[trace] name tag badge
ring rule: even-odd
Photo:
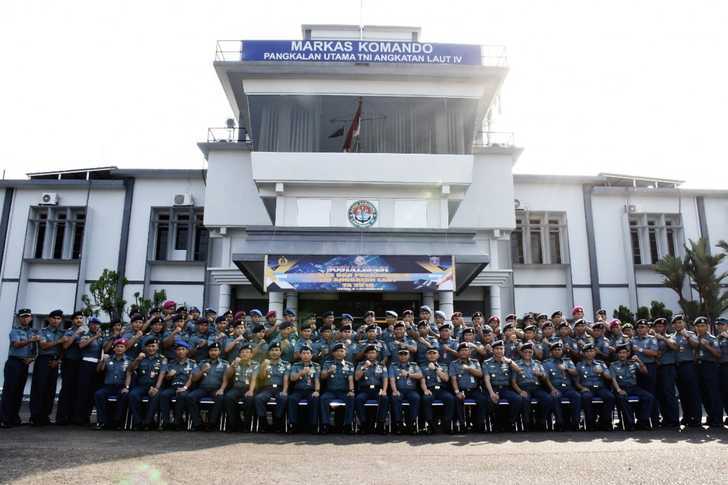
[[[369,385],[369,389],[375,389],[375,385]]]
[[[435,386],[434,387],[435,390],[440,390],[441,386],[437,385]]]
[[[274,384],[272,385],[273,389],[279,388],[278,387],[278,385],[276,384]]]

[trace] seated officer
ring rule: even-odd
[[[533,345],[530,341],[520,345],[521,359],[516,362],[522,371],[511,376],[512,387],[522,398],[522,417],[525,431],[529,431],[531,411],[531,399],[535,399],[538,403],[538,429],[545,429],[545,422],[555,411],[557,396],[557,392],[549,381],[540,362],[533,359]]]
[[[630,404],[628,402],[628,396],[639,396],[639,408],[637,424],[637,429],[650,429],[650,420],[652,408],[655,400],[653,395],[638,386],[637,381],[637,371],[647,375],[648,369],[636,354],[629,361],[629,346],[625,342],[616,346],[617,360],[608,366],[613,377],[612,384],[617,396],[617,403],[625,420],[625,429],[631,431],[635,429],[635,417]]]
[[[420,386],[423,392],[422,401],[422,409],[424,417],[427,422],[427,433],[432,434],[435,430],[434,415],[432,407],[433,401],[440,401],[443,405],[443,414],[442,427],[449,433],[453,433],[452,422],[455,410],[455,398],[448,389],[449,379],[447,368],[438,363],[438,350],[435,348],[428,348],[426,355],[426,362],[420,364],[424,378],[420,380]]]
[[[321,366],[312,360],[314,351],[311,347],[305,345],[298,348],[297,352],[300,360],[291,366],[289,374],[289,381],[292,385],[292,391],[288,399],[288,416],[291,427],[291,431],[296,432],[302,429],[304,424],[308,424],[313,430],[317,430],[319,407]],[[303,400],[307,401],[306,411],[307,417],[299,423],[299,403]]]
[[[483,365],[484,381],[486,390],[490,399],[485,401],[491,410],[491,416],[495,419],[498,404],[501,399],[505,399],[509,405],[509,425],[512,430],[515,430],[515,424],[523,409],[523,398],[513,390],[511,384],[513,373],[519,373],[522,371],[513,360],[505,356],[505,345],[502,340],[498,340],[492,343],[493,357],[485,361]],[[504,429],[500,425],[498,429]]]
[[[192,372],[192,383],[198,383],[198,388],[187,392],[187,408],[192,421],[192,430],[196,431],[202,429],[210,431],[214,429],[218,421],[223,404],[222,400],[224,394],[223,379],[225,372],[229,366],[228,362],[220,358],[221,350],[219,344],[214,342],[207,346],[209,358],[198,363],[198,367]],[[199,407],[199,400],[206,397],[215,400],[209,415],[207,426],[203,429]]]
[[[152,415],[160,408],[160,420],[164,429],[175,429],[179,430],[186,429],[186,425],[183,421],[182,415],[186,407],[187,393],[192,384],[192,374],[197,368],[196,362],[189,358],[190,347],[188,343],[182,340],[178,340],[175,346],[175,359],[168,361],[164,380],[165,384],[157,399],[152,400],[150,404]],[[175,399],[174,408],[174,424],[170,424],[170,410],[173,398]]]
[[[392,396],[392,401],[393,419],[395,422],[395,433],[400,435],[404,428],[409,429],[410,434],[416,434],[416,421],[419,414],[420,404],[420,395],[418,391],[418,382],[423,376],[419,366],[415,363],[410,361],[410,351],[406,348],[400,348],[398,351],[398,360],[389,367],[389,377]],[[404,421],[403,416],[403,401],[409,402],[409,423],[405,426],[403,426]]]
[[[322,370],[321,379],[327,383],[327,387],[321,398],[321,423],[322,421],[321,433],[325,434],[329,432],[331,423],[331,412],[330,405],[333,400],[342,400],[345,404],[345,411],[344,424],[345,432],[349,433],[353,432],[352,428],[354,405],[354,368],[352,364],[344,359],[346,355],[346,346],[342,343],[337,343],[332,347],[331,354],[332,360],[330,360]]]
[[[593,344],[589,342],[582,346],[581,350],[583,358],[577,365],[577,388],[582,394],[582,404],[585,414],[587,431],[595,429],[596,419],[592,402],[592,398],[601,398],[603,402],[599,416],[599,430],[608,431],[613,430],[612,418],[615,402],[615,398],[612,392],[608,389],[607,385],[612,379],[607,367],[603,361],[595,360],[596,350]]]
[[[131,363],[127,372],[126,387],[129,388],[134,376],[133,385],[128,393],[129,407],[133,417],[133,430],[151,429],[154,419],[154,410],[156,406],[152,401],[158,399],[158,393],[161,387],[167,367],[167,360],[159,354],[159,340],[155,337],[147,337],[143,342],[143,349]],[[142,414],[142,400],[145,396],[150,400],[145,417]]]
[[[479,383],[483,376],[483,372],[480,363],[475,359],[470,358],[470,344],[463,342],[458,345],[457,350],[458,358],[449,364],[448,372],[455,397],[457,398],[456,407],[459,422],[462,430],[466,428],[464,399],[474,399],[476,403],[474,426],[478,431],[484,431],[484,420],[487,409],[487,398],[480,388]],[[473,425],[467,425],[467,431],[473,431]]]
[[[571,431],[578,431],[582,407],[581,400],[581,394],[575,390],[572,380],[577,374],[576,368],[572,360],[568,357],[564,357],[564,347],[562,342],[558,341],[551,344],[549,352],[550,357],[543,362],[543,366],[546,374],[550,382],[558,393],[555,403],[556,425],[556,431],[564,430],[564,425],[568,426]],[[570,405],[565,408],[570,411],[565,421],[564,418],[564,407],[561,403],[561,398],[569,399]]]
[[[288,395],[290,363],[281,359],[281,345],[277,342],[269,344],[268,359],[264,359],[260,365],[258,374],[260,389],[254,398],[256,414],[260,421],[260,431],[265,432],[271,431],[266,419],[266,408],[269,400],[275,397],[276,404],[274,416],[274,428],[283,431],[283,419],[287,403]]]
[[[388,384],[388,376],[387,369],[377,361],[377,348],[373,345],[368,345],[365,350],[365,359],[357,365],[354,377],[357,384],[357,393],[355,399],[356,411],[361,428],[361,433],[364,434],[373,431],[374,423],[369,423],[365,405],[368,400],[374,400],[378,402],[376,419],[378,431],[382,434],[386,433],[385,421],[388,409],[388,398],[387,394]]]
[[[229,384],[233,385],[224,393],[224,405],[228,418],[227,432],[242,431],[250,431],[253,413],[254,395],[256,387],[256,381],[259,371],[259,364],[253,360],[252,348],[249,343],[243,343],[238,354],[226,371],[223,378],[223,388],[228,388]],[[240,411],[238,403],[242,400],[243,404],[244,423],[240,418]]]
[[[94,394],[97,419],[96,429],[111,429],[120,426],[126,407],[128,394],[122,391],[125,385],[127,371],[132,361],[126,356],[127,342],[122,339],[117,339],[113,344],[113,355],[104,354],[97,366],[97,371],[105,373],[102,387]],[[113,417],[107,413],[107,399],[113,396],[118,397]]]

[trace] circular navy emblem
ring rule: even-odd
[[[358,200],[351,204],[348,210],[348,218],[351,224],[356,227],[367,227],[371,226],[376,222],[378,214],[376,207],[369,201],[365,200]]]

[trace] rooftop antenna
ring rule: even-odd
[[[363,22],[363,0],[360,0],[360,41],[363,40],[363,27],[364,29]]]

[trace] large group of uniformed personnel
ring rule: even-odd
[[[251,431],[397,433],[470,432],[530,430],[613,430],[616,406],[621,427],[627,430],[697,427],[723,428],[728,407],[728,320],[719,318],[712,322],[702,316],[689,323],[682,315],[623,324],[599,309],[593,321],[585,320],[583,307],[574,307],[568,320],[562,313],[499,317],[474,313],[468,321],[459,311],[449,316],[422,305],[417,319],[413,311],[387,311],[383,323],[369,310],[357,326],[352,315],[328,313],[299,322],[294,310],[284,310],[281,320],[275,311],[226,312],[220,316],[212,309],[185,308],[170,301],[144,315],[132,314],[128,324],[113,321],[105,331],[98,319],[74,312],[67,323],[61,310],[51,312],[43,329],[33,330],[31,309],[20,309],[10,335],[9,357],[5,364],[0,423],[4,428],[21,425],[20,408],[31,364],[30,425],[50,425],[59,374],[62,382],[55,414],[55,425],[94,426],[98,429],[122,429],[128,410],[132,430],[217,430],[224,413],[227,432]],[[95,406],[97,419],[90,421]]]

